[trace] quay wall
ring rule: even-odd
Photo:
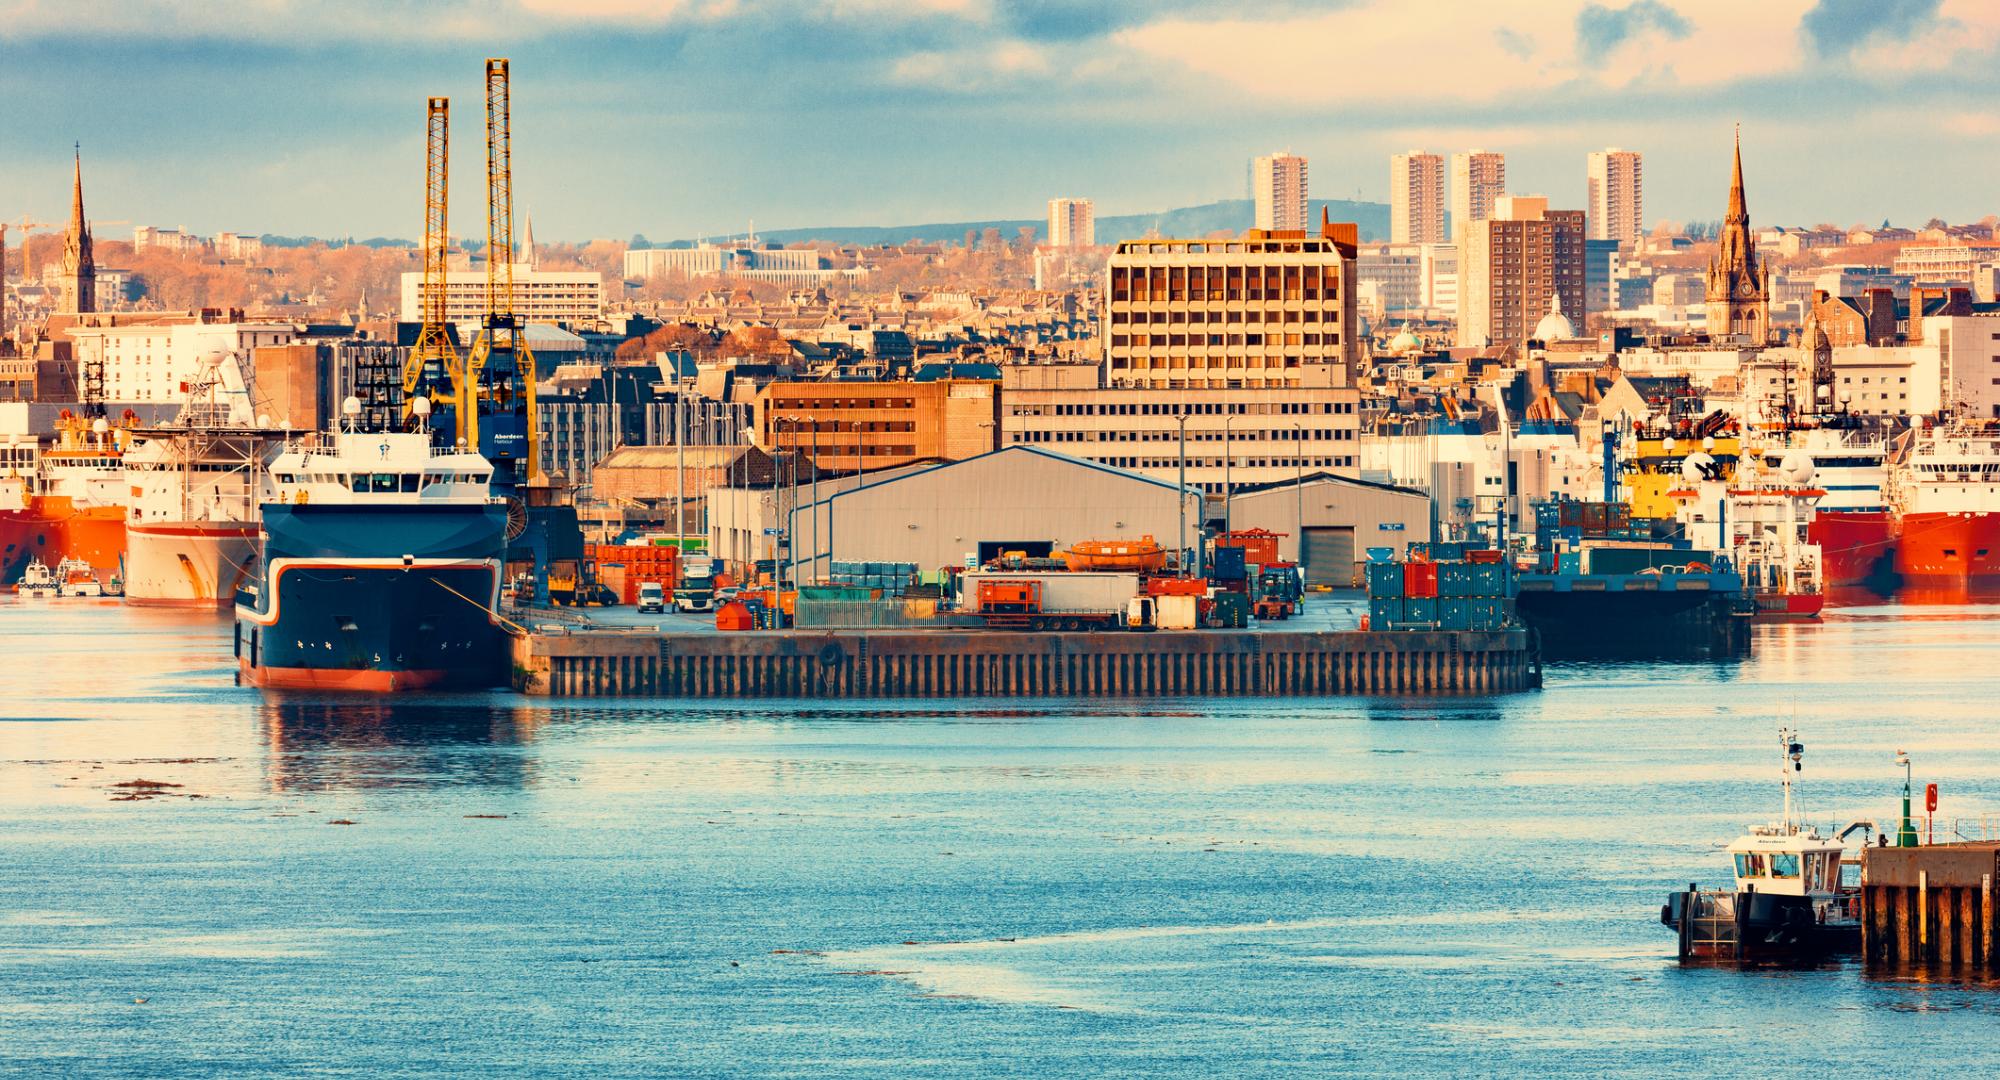
[[[1978,842],[1908,847],[1870,847],[1863,854],[1861,910],[1864,958],[1867,962],[1942,968],[1996,968],[1997,939],[1994,882],[2000,870],[2000,843]]]
[[[1384,694],[1478,694],[1523,691],[1540,685],[1540,665],[1527,631],[1370,633],[1364,632],[1042,632],[830,629],[704,634],[601,632],[537,633],[514,639],[515,684],[526,693],[556,696],[805,697],[831,698],[1090,695],[1123,697]]]

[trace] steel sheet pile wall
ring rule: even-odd
[[[994,696],[1083,694],[1127,697],[1160,696],[1487,693],[1525,690],[1539,685],[1540,672],[1524,631],[1408,634],[1163,632],[1149,634],[828,630],[720,635],[567,634],[530,636],[516,642],[519,682],[527,692],[571,696],[796,697]]]

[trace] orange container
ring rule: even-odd
[[[1505,560],[1505,553],[1498,549],[1471,549],[1466,552],[1466,559],[1469,563],[1478,564],[1502,564]]]
[[[1203,596],[1207,594],[1208,582],[1206,578],[1148,578],[1146,584],[1146,591],[1148,595],[1156,597],[1165,596]]]

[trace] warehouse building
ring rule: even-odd
[[[1228,504],[1232,529],[1263,529],[1284,535],[1279,542],[1279,558],[1300,563],[1308,584],[1344,588],[1357,586],[1368,547],[1392,547],[1400,559],[1409,543],[1431,540],[1431,502],[1423,491],[1323,473],[1310,473],[1294,480],[1235,488]],[[1300,558],[1300,536],[1304,538],[1304,558]]]
[[[796,580],[808,582],[825,578],[831,562],[909,563],[929,569],[964,564],[969,557],[983,561],[1008,550],[1047,555],[1080,541],[1152,538],[1170,550],[1176,547],[1184,520],[1190,544],[1200,524],[1201,494],[1158,479],[1033,447],[1011,446],[963,460],[911,466],[883,474],[823,480],[816,496],[810,485],[778,492],[715,493],[711,504],[711,542],[720,555],[743,559],[745,547],[776,531],[799,539],[786,564],[797,563]],[[768,557],[770,545],[760,545],[755,557]]]

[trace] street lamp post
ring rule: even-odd
[[[1223,426],[1223,438],[1224,532],[1225,536],[1233,531],[1232,504],[1233,488],[1231,482],[1232,453],[1231,448],[1231,426],[1235,414],[1232,412],[1225,415]]]
[[[812,525],[813,550],[812,571],[817,581],[821,545],[820,512],[820,502],[817,489],[818,471],[818,459],[817,432],[820,425],[818,416],[811,418],[812,471],[811,475],[812,491]]]
[[[1303,487],[1303,429],[1301,423],[1294,423],[1292,427],[1295,433],[1294,442],[1296,512],[1297,516],[1296,556],[1295,560],[1303,576],[1306,561],[1304,544],[1305,529]]]
[[[1178,447],[1179,470],[1178,475],[1179,532],[1177,546],[1177,570],[1185,575],[1188,549],[1187,541],[1186,426],[1189,415],[1184,411],[1175,416],[1179,426]]]

